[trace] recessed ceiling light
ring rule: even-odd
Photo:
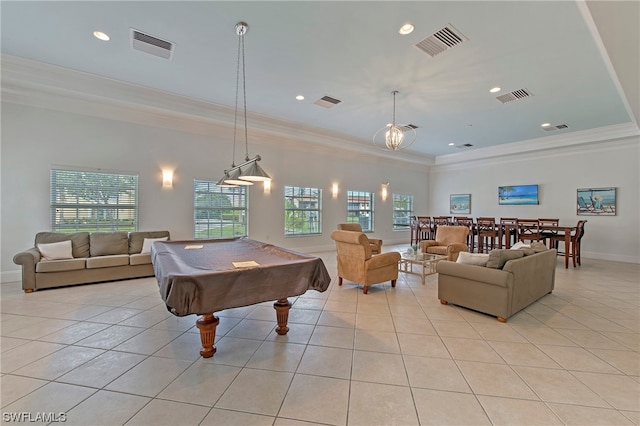
[[[296,98],[298,100],[304,100],[304,96],[302,95],[297,95]]]
[[[455,146],[455,143],[452,142],[447,145],[451,146]]]
[[[412,33],[414,30],[414,25],[410,23],[404,23],[399,30],[399,33],[403,35],[406,35]]]
[[[552,124],[548,123],[545,123],[541,124],[541,127],[548,127]]]
[[[110,38],[106,33],[99,31],[94,31],[93,34],[95,37],[103,41],[109,41],[110,39]]]
[[[495,93],[500,91],[502,89],[499,87],[494,87],[490,89],[490,93]]]

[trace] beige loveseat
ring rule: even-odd
[[[451,303],[495,316],[503,323],[510,317],[547,294],[552,292],[554,288],[557,250],[553,249],[548,250],[543,246],[536,252],[529,250],[491,250],[490,255],[494,267],[481,266],[445,261],[437,263],[438,281],[438,297],[443,304]]]
[[[71,285],[150,276],[155,275],[148,250],[155,239],[169,239],[169,231],[148,231],[146,232],[99,232],[93,233],[83,232],[70,234],[46,232],[36,234],[34,247],[15,255],[13,259],[14,263],[22,266],[22,287],[25,292],[31,292],[40,289]]]

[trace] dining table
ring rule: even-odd
[[[565,268],[568,268],[571,251],[572,237],[578,229],[576,225],[567,226],[561,225],[540,225],[540,231],[564,236],[565,250],[564,252]],[[517,241],[517,237],[518,225],[514,223],[509,223],[507,224],[496,224],[498,231],[498,240],[500,247],[504,244],[504,248],[508,249],[511,245],[510,240],[511,235],[515,233]]]

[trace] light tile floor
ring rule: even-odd
[[[334,281],[327,292],[311,292],[291,300],[288,336],[277,336],[272,302],[220,312],[216,343],[218,353],[211,359],[199,358],[199,336],[194,317],[178,318],[169,314],[161,301],[154,278],[131,280],[23,293],[18,283],[2,283],[0,381],[3,422],[9,422],[11,413],[65,413],[66,425],[291,425],[314,424],[338,425],[553,424],[582,425],[640,425],[640,265],[585,259],[581,267],[566,269],[558,258],[555,291],[501,324],[490,316],[450,305],[441,305],[437,298],[437,275],[429,276],[423,286],[418,277],[401,273],[395,289],[387,283],[371,287],[367,296],[354,283],[336,284],[334,252],[320,253]]]

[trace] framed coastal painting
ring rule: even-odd
[[[538,191],[538,185],[515,185],[511,186],[498,186],[498,197],[499,205],[535,205],[539,204]]]
[[[471,194],[450,194],[450,214],[470,214],[470,206]]]
[[[611,188],[583,188],[577,189],[577,202],[576,206],[578,215],[616,216],[616,187]]]

